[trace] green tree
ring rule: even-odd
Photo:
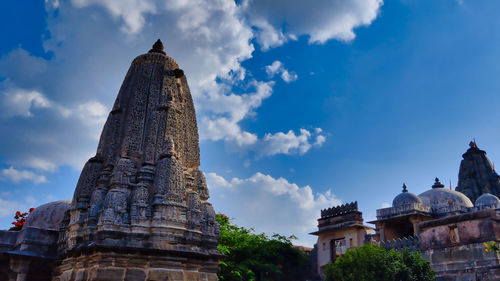
[[[334,264],[328,264],[324,270],[325,276],[325,281],[428,281],[435,280],[435,273],[430,266],[430,262],[422,258],[419,252],[411,252],[406,250],[401,253],[394,250],[387,251],[381,247],[369,244],[348,251],[337,259]]]
[[[224,281],[258,281],[299,280],[300,272],[307,259],[306,255],[301,251],[293,247],[291,241],[295,237],[287,237],[276,234],[269,236],[265,234],[255,234],[252,228],[239,227],[231,223],[228,217],[222,214],[217,214],[216,218],[220,226],[220,233],[218,249],[225,256],[220,262],[218,278]]]

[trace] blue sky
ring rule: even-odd
[[[177,60],[186,73],[196,105],[201,141],[202,169],[206,175],[215,209],[234,218],[236,223],[270,233],[296,234],[300,244],[313,245],[315,238],[306,234],[314,230],[320,209],[357,200],[366,220],[374,219],[376,209],[391,203],[405,181],[410,192],[420,193],[430,188],[436,175],[446,184],[456,185],[461,155],[474,137],[480,148],[485,149],[493,162],[500,161],[499,103],[500,39],[497,1],[382,1],[376,0],[338,1],[315,1],[315,5],[305,5],[298,1],[193,1],[46,0],[32,1],[4,1],[0,10],[0,146],[0,227],[7,228],[15,211],[71,197],[83,163],[94,154],[101,129],[132,59],[147,50],[158,37],[164,41],[167,54]]]

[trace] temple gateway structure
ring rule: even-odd
[[[95,156],[89,159],[82,170],[72,200],[53,202],[38,207],[29,216],[21,232],[0,231],[0,280],[51,280],[55,281],[98,280],[190,280],[217,280],[218,261],[221,256],[217,249],[218,227],[212,205],[207,202],[209,194],[203,173],[198,168],[200,164],[198,133],[195,111],[186,77],[175,61],[165,54],[162,42],[158,40],[150,51],[134,59],[120,89],[118,96],[105,124]]]

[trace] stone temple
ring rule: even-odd
[[[212,205],[207,202],[209,194],[203,173],[198,168],[200,164],[198,132],[195,111],[186,77],[175,61],[165,54],[162,42],[158,40],[149,52],[134,58],[103,129],[95,156],[89,159],[83,168],[72,200],[53,202],[38,207],[30,214],[21,232],[0,231],[0,280],[51,280],[55,281],[98,280],[165,280],[174,281],[217,280],[217,265],[221,255],[217,250],[218,227]]]
[[[500,280],[500,254],[486,252],[483,242],[500,241],[500,188],[499,177],[496,173],[493,166],[486,156],[486,152],[479,149],[475,141],[470,143],[461,163],[458,175],[458,184],[455,190],[448,189],[436,178],[430,188],[418,195],[411,193],[404,184],[401,192],[395,196],[390,207],[378,209],[376,219],[370,223],[375,224],[376,229],[363,225],[362,215],[358,210],[357,202],[331,208],[321,211],[321,217],[318,221],[318,231],[310,233],[319,237],[314,250],[317,274],[321,275],[325,265],[333,261],[347,250],[365,243],[371,243],[381,245],[387,249],[420,251],[423,257],[429,260],[433,269],[437,272],[437,281],[475,281]]]

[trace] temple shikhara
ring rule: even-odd
[[[218,227],[212,205],[207,201],[209,194],[203,173],[198,168],[200,164],[198,132],[195,110],[186,77],[175,61],[166,55],[162,42],[158,40],[149,52],[134,58],[103,129],[95,156],[89,159],[83,168],[72,200],[53,202],[38,207],[29,216],[21,232],[0,231],[0,280],[52,280],[56,281],[85,280],[217,280],[218,261],[221,256],[217,249]]]
[[[333,262],[348,249],[367,243],[378,244],[388,249],[420,251],[423,257],[429,260],[433,269],[437,272],[437,281],[472,280],[500,280],[500,259],[497,253],[485,251],[484,242],[500,241],[500,177],[487,157],[486,152],[478,148],[474,140],[469,145],[469,149],[463,154],[458,176],[459,180],[455,190],[448,189],[436,178],[430,189],[418,195],[411,193],[404,183],[402,192],[393,199],[392,206],[377,210],[377,219],[369,223],[375,224],[375,229],[364,225],[361,213],[357,209],[357,202],[331,208],[321,211],[321,216],[318,220],[318,231],[311,233],[318,236],[318,241],[313,252],[317,274],[321,275],[324,267],[328,262]]]

